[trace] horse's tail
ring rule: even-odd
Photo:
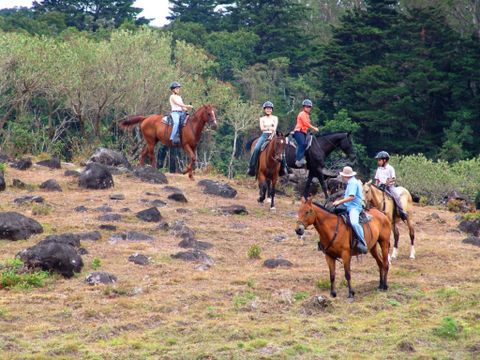
[[[120,128],[125,129],[130,128],[142,122],[146,117],[144,116],[136,115],[138,116],[133,116],[121,121],[119,124]]]
[[[245,147],[247,151],[250,151],[253,143],[257,138],[258,140],[258,136],[256,137],[255,137],[251,139],[246,143]]]

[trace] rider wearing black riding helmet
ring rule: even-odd
[[[396,191],[395,186],[395,171],[393,167],[389,164],[390,155],[385,151],[381,151],[374,157],[377,159],[378,167],[375,176],[375,184],[380,188],[385,190],[393,199],[398,209],[400,216],[402,220],[407,220],[408,214],[404,210],[401,203],[400,197]]]

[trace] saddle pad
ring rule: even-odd
[[[286,136],[286,145],[290,145],[295,148],[297,147],[292,135],[292,134],[291,132],[287,138]]]
[[[162,118],[162,123],[166,124],[171,126],[173,123],[173,119],[172,121],[171,115],[167,115]],[[180,118],[180,123],[181,127],[187,126],[186,125],[189,118],[189,115],[187,115]]]

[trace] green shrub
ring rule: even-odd
[[[463,329],[459,326],[454,318],[448,316],[444,318],[443,317],[441,325],[438,327],[433,329],[433,333],[438,336],[441,337],[449,339],[454,339],[458,338],[459,335],[462,330]]]
[[[91,267],[94,271],[95,270],[99,269],[101,266],[101,260],[98,258],[96,257],[92,259]]]
[[[251,292],[250,290],[243,293],[235,295],[233,299],[233,304],[234,306],[237,310],[242,308],[250,302],[256,299],[256,295],[252,290]]]
[[[395,168],[398,185],[405,187],[412,193],[416,194],[422,198],[426,198],[428,203],[433,204],[438,204],[442,202],[446,194],[451,190],[456,190],[463,194],[472,202],[480,189],[480,157],[468,160],[459,161],[451,164],[442,160],[435,161],[428,159],[422,154],[417,155],[401,156],[392,156],[390,161],[391,165]]]
[[[45,203],[34,203],[32,206],[32,215],[49,215],[52,211],[52,207],[49,205]]]
[[[4,163],[0,163],[0,172],[5,172],[6,168],[6,164]]]
[[[262,250],[261,247],[256,244],[253,244],[249,249],[247,253],[248,258],[253,259],[260,259]]]
[[[9,260],[4,264],[0,266],[0,289],[15,288],[28,289],[32,287],[43,287],[47,278],[48,278],[49,274],[48,272],[44,271],[24,272],[22,269],[23,263],[18,257],[13,259]]]
[[[296,292],[293,297],[295,301],[300,301],[306,299],[308,297],[308,293],[307,292],[299,291],[301,292]]]

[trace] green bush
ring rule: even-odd
[[[395,168],[398,185],[405,187],[411,192],[421,197],[425,197],[430,204],[437,204],[441,203],[445,195],[452,190],[456,190],[464,195],[472,202],[480,189],[480,157],[468,160],[459,161],[451,164],[442,160],[435,161],[428,159],[422,154],[417,155],[399,156],[392,156],[390,161],[391,165]]]
[[[0,266],[0,289],[15,288],[28,289],[32,287],[43,287],[45,282],[49,275],[49,273],[45,271],[41,271],[27,272],[22,271],[23,263],[20,259],[16,258],[9,260],[4,264]]]
[[[449,316],[448,316],[444,318],[443,317],[441,325],[438,327],[433,329],[433,333],[438,336],[441,337],[449,339],[454,339],[458,338],[459,335],[462,330],[462,329],[457,323],[455,319]]]
[[[91,267],[94,271],[95,270],[99,269],[101,266],[101,260],[98,258],[96,257],[92,259]]]
[[[260,259],[262,250],[261,247],[256,244],[253,244],[249,249],[247,253],[248,258],[253,259]]]

